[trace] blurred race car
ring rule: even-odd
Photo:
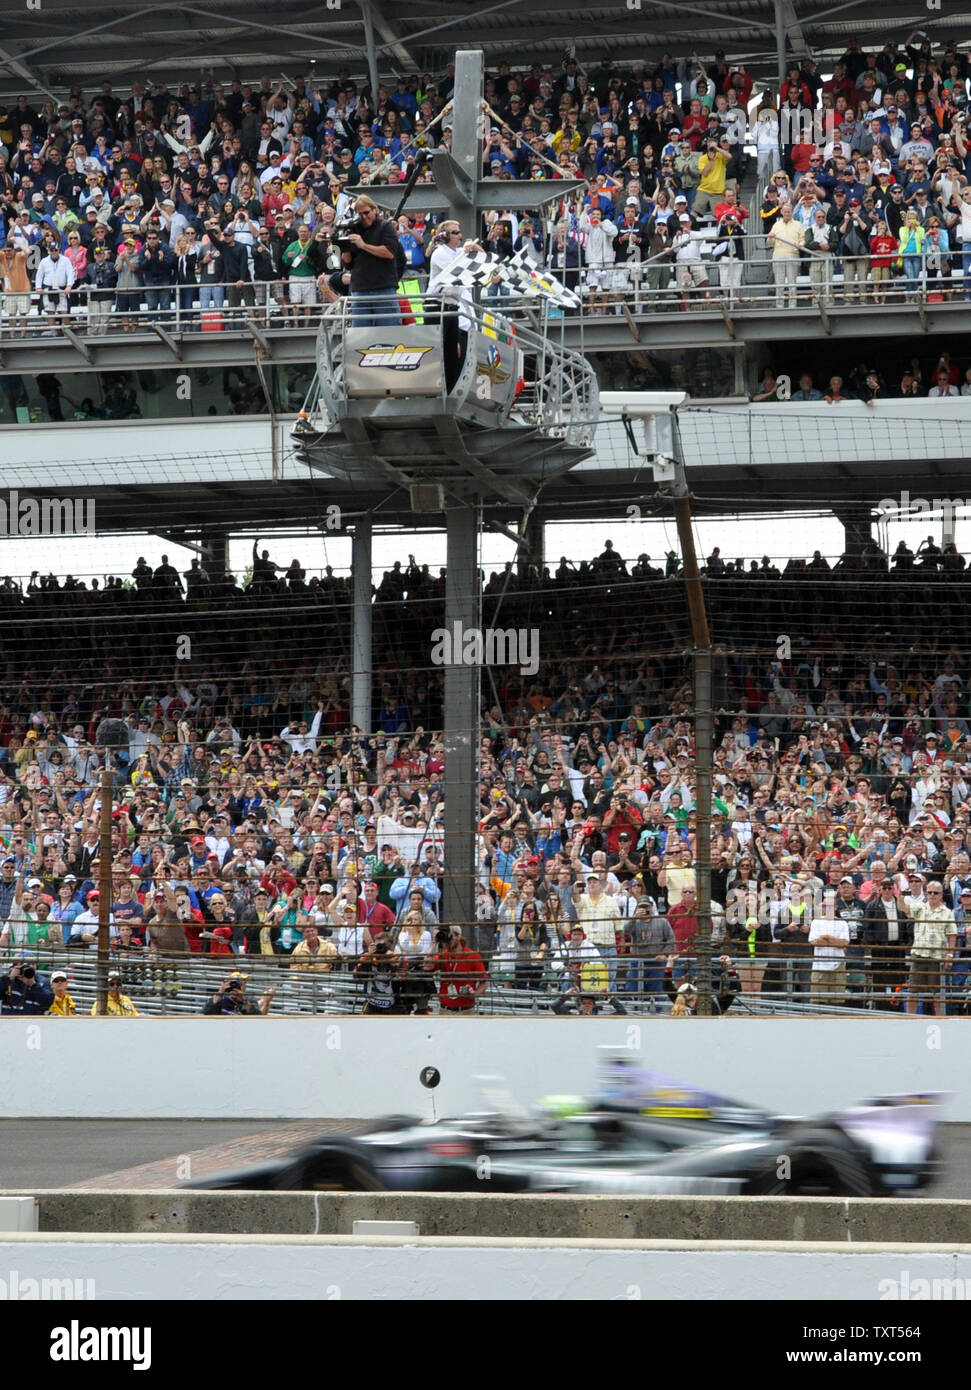
[[[327,1134],[261,1166],[197,1180],[187,1186],[208,1189],[689,1194],[877,1196],[906,1194],[927,1186],[940,1170],[933,1139],[943,1096],[932,1094],[882,1096],[846,1110],[807,1119],[774,1117],[761,1110],[645,1071],[625,1057],[615,1057],[604,1063],[599,1091],[594,1098],[548,1097],[529,1115],[501,1095],[494,1110],[433,1122],[393,1116],[353,1135]]]

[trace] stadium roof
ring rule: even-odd
[[[89,90],[107,76],[122,93],[136,77],[178,83],[213,65],[219,80],[305,75],[332,77],[345,68],[358,80],[368,72],[368,37],[371,33],[381,79],[418,70],[440,75],[458,47],[482,47],[491,66],[505,60],[515,67],[539,60],[558,68],[567,48],[587,67],[610,55],[623,67],[658,61],[662,55],[710,57],[718,48],[747,65],[753,75],[773,79],[777,68],[777,14],[786,28],[788,53],[799,58],[809,51],[822,62],[842,52],[852,34],[866,47],[880,48],[889,37],[901,41],[916,27],[926,31],[936,45],[971,33],[971,4],[947,4],[939,13],[918,0],[888,0],[876,7],[868,0],[692,0],[616,0],[610,5],[577,6],[565,0],[329,0],[312,6],[284,0],[269,10],[258,0],[67,0],[43,0],[35,10],[21,0],[0,0],[0,99],[23,92],[60,98],[74,82]]]

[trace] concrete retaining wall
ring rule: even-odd
[[[85,1295],[97,1300],[368,1299],[436,1300],[457,1299],[708,1300],[743,1290],[747,1300],[885,1300],[920,1297],[965,1298],[971,1286],[971,1248],[914,1247],[778,1246],[765,1242],[747,1245],[607,1242],[420,1239],[409,1242],[375,1238],[254,1237],[66,1237],[20,1236],[0,1240],[0,1295],[23,1297],[24,1280],[78,1280]]]
[[[199,1019],[5,1019],[0,1022],[0,1117],[69,1115],[78,1118],[255,1118],[372,1117],[401,1112],[428,1117],[482,1108],[476,1077],[497,1074],[524,1103],[548,1093],[587,1094],[594,1088],[598,1048],[623,1049],[663,1075],[692,1082],[780,1113],[809,1113],[840,1107],[876,1093],[940,1089],[954,1094],[946,1118],[971,1121],[971,1070],[966,1064],[970,1025],[964,1019],[795,1019],[733,1018],[702,1020],[416,1018]],[[438,1067],[442,1080],[436,1092],[423,1090],[418,1075],[425,1066]]]
[[[421,1237],[490,1237],[699,1241],[714,1240],[914,1243],[945,1242],[971,1245],[971,1202],[938,1200],[751,1198],[743,1201],[713,1197],[520,1196],[516,1195],[228,1192],[59,1190],[38,1193],[40,1232],[271,1235],[350,1235],[354,1220],[416,1221]]]

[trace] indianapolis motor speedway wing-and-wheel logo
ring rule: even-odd
[[[510,374],[501,368],[501,357],[496,347],[490,345],[487,354],[487,362],[477,361],[476,365],[478,373],[487,377],[493,384],[498,384],[508,380]]]
[[[408,346],[400,344],[378,344],[359,350],[360,356],[359,367],[364,368],[381,368],[404,372],[418,370],[426,353],[432,350],[431,347]]]

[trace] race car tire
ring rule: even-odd
[[[779,1159],[751,1180],[745,1191],[752,1195],[866,1197],[874,1195],[874,1183],[865,1158],[846,1137],[833,1130],[798,1130],[787,1143],[781,1139]]]
[[[367,1159],[349,1147],[335,1146],[302,1153],[280,1176],[277,1184],[282,1190],[381,1191],[385,1186],[373,1166]]]

